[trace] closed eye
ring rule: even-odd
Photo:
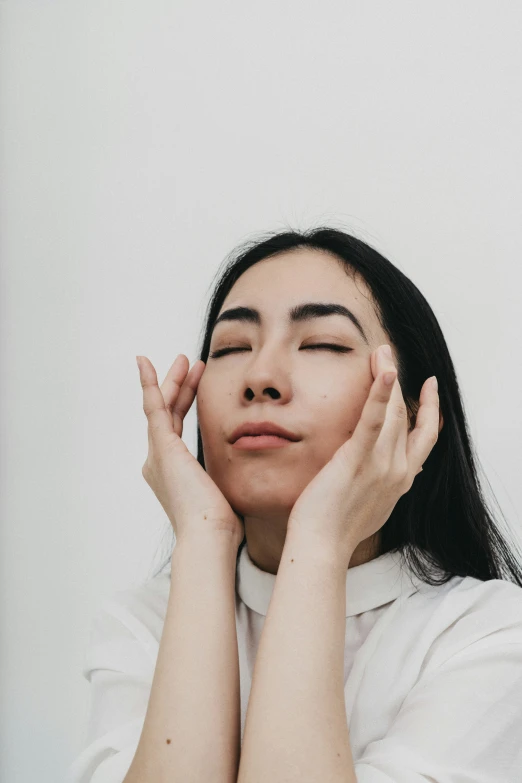
[[[346,353],[351,351],[354,349],[347,347],[334,344],[314,344],[312,345],[305,346],[300,350],[315,349],[322,349],[329,350],[340,353]],[[223,348],[210,353],[210,358],[218,358],[221,356],[234,352],[244,351],[249,349],[237,347],[239,348]]]

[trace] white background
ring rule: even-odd
[[[140,473],[147,451],[146,423],[135,356],[142,353],[152,360],[161,381],[178,352],[194,360],[212,280],[225,256],[237,243],[262,231],[330,224],[351,231],[377,248],[414,281],[434,308],[452,353],[479,459],[514,533],[522,540],[521,504],[522,376],[520,319],[522,238],[522,8],[519,2],[385,2],[237,0],[200,3],[183,0],[28,2],[1,2],[1,441],[2,473],[1,560],[0,777],[3,783],[56,783],[82,747],[90,692],[81,672],[91,618],[105,598],[148,577],[168,518]],[[185,441],[196,454],[195,414],[186,419]]]

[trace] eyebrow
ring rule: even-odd
[[[309,321],[316,318],[334,315],[341,315],[347,318],[353,323],[360,333],[365,342],[369,345],[369,341],[359,320],[350,310],[343,305],[336,303],[304,302],[291,308],[288,313],[288,323],[292,324],[295,323]],[[220,323],[226,321],[235,321],[252,323],[260,327],[262,320],[259,311],[254,308],[243,306],[239,306],[224,311],[219,315],[214,324],[213,329]]]

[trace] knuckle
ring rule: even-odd
[[[360,462],[358,462],[355,466],[353,470],[353,479],[354,481],[359,479],[364,473],[365,469],[364,468],[364,464]]]
[[[402,463],[395,467],[393,473],[394,483],[398,485],[404,484],[408,478],[408,466],[406,463]]]
[[[378,388],[375,391],[374,396],[374,400],[379,403],[386,406],[389,401],[389,397],[387,389],[387,386],[386,389]]]
[[[400,419],[405,419],[407,415],[407,411],[405,405],[398,403],[395,407],[395,415]]]
[[[373,473],[378,481],[383,481],[388,479],[390,474],[390,467],[387,463],[385,459],[380,458],[374,460],[373,467]]]
[[[377,480],[393,486],[402,486],[408,475],[408,467],[406,463],[401,460],[399,463],[383,455],[379,458],[375,459],[373,466],[373,473]]]
[[[405,479],[402,484],[402,494],[406,494],[412,487],[414,482],[415,476],[411,477],[412,476],[405,478]]]
[[[380,484],[385,485],[390,483],[390,473],[389,469],[385,466],[379,466],[376,471],[377,480],[378,480]]]
[[[372,434],[379,433],[382,428],[383,424],[383,418],[374,415],[368,418],[366,424],[367,428]]]
[[[145,400],[143,402],[143,410],[148,419],[150,417],[154,410],[149,401]]]

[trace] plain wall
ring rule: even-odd
[[[346,229],[375,246],[414,281],[434,308],[454,359],[474,442],[488,479],[515,535],[522,541],[521,505],[522,377],[520,316],[522,171],[522,8],[519,2],[348,2],[339,0],[191,3],[186,0],[27,2],[0,2],[1,216],[1,558],[0,777],[3,783],[56,783],[82,749],[90,692],[81,672],[91,619],[112,592],[138,584],[149,573],[168,518],[140,473],[147,453],[147,429],[135,356],[144,353],[154,364],[161,382],[178,352],[194,360],[212,280],[227,253],[241,241],[262,231],[327,224]],[[192,410],[186,420],[184,439],[196,454],[196,421]]]

